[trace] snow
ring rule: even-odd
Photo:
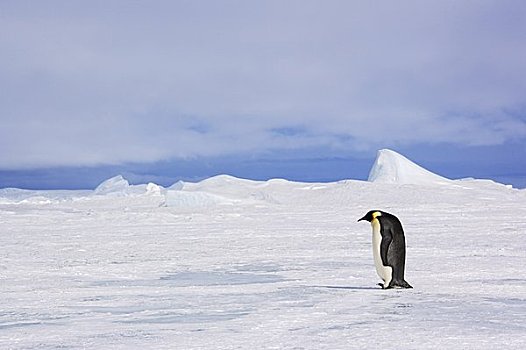
[[[372,167],[369,174],[368,181],[376,183],[399,184],[439,185],[445,185],[468,186],[473,185],[476,187],[484,186],[489,187],[493,187],[497,186],[511,188],[513,186],[497,183],[491,180],[483,179],[466,178],[455,180],[449,179],[436,174],[416,164],[402,155],[394,151],[387,149],[382,149],[377,152],[377,156],[375,162]]]
[[[106,194],[119,192],[121,193],[125,192],[129,189],[130,185],[128,181],[124,179],[122,175],[118,175],[107,180],[101,183],[94,191],[95,194],[103,195]]]
[[[419,170],[392,153],[382,152],[382,168],[374,171],[381,179],[395,171],[397,181],[343,181],[331,183],[300,183],[283,180],[253,181],[220,175],[197,183],[180,183],[166,189],[154,184],[132,186],[120,176],[91,191],[28,191],[13,189],[0,189],[0,292],[3,298],[0,310],[0,348],[7,349],[377,349],[405,348],[411,349],[522,349],[526,343],[526,242],[526,192],[481,180],[444,181]],[[371,225],[355,221],[371,209],[385,210],[399,216],[405,228],[407,244],[406,280],[414,286],[412,290],[380,290],[371,249]]]
[[[368,177],[368,181],[373,182],[407,184],[443,184],[448,183],[452,180],[445,178],[433,173],[414,163],[402,155],[391,150],[385,149],[377,151],[377,157]]]

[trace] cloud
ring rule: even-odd
[[[465,145],[490,145],[526,139],[525,100],[526,82],[526,47],[523,40],[526,27],[522,15],[526,9],[522,1],[432,2],[409,1],[364,3],[343,1],[272,1],[256,2],[234,1],[157,1],[146,3],[123,1],[79,3],[58,1],[44,4],[0,3],[0,144],[0,168],[9,169],[38,167],[113,164],[165,160],[179,157],[216,156],[318,148],[344,153],[381,147],[425,143],[451,143]]]

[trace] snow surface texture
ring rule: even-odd
[[[0,190],[0,291],[2,298],[0,312],[0,349],[422,349],[522,349],[526,343],[526,241],[526,192],[485,181],[459,181],[420,184],[344,181],[333,183],[298,183],[279,180],[260,182],[220,176],[197,183],[180,183],[166,190],[154,184],[131,186],[122,178],[114,178],[96,191],[46,191]],[[371,209],[381,209],[396,214],[405,226],[407,245],[406,280],[415,287],[411,290],[380,290],[373,262],[370,224],[355,221]],[[403,180],[402,168],[394,168]],[[385,169],[393,169],[393,164],[384,164]]]

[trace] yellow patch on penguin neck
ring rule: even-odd
[[[382,213],[379,211],[377,211],[372,214],[373,219],[375,219],[380,216],[382,216]]]
[[[382,213],[379,211],[377,211],[372,214],[373,219],[371,220],[371,224],[373,228],[373,234],[375,230],[379,232],[380,228],[380,226],[379,222],[378,217],[382,216]]]

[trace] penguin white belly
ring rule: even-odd
[[[388,286],[391,281],[392,277],[392,268],[389,266],[384,266],[381,258],[380,249],[382,238],[380,232],[380,224],[377,218],[371,221],[373,234],[372,241],[373,250],[373,254],[376,270],[378,275],[384,282],[384,288]]]

